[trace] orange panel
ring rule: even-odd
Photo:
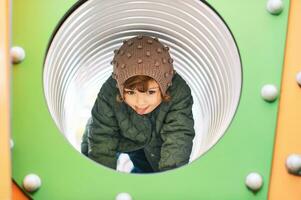
[[[295,153],[301,154],[301,90],[296,81],[296,76],[297,72],[301,71],[301,25],[300,21],[301,17],[301,0],[291,0],[286,48],[281,93],[280,99],[278,121],[275,145],[274,154],[271,177],[269,195],[270,200],[301,200],[301,177],[292,175],[287,172],[285,165],[286,159],[290,154]]]
[[[10,4],[9,0],[0,0],[0,31],[1,35],[0,40],[0,95],[1,93],[0,100],[0,181],[0,199],[7,200],[11,199],[11,168],[9,140],[10,136],[9,113],[9,77],[10,73],[9,56],[9,25],[10,17],[9,13],[10,9]]]
[[[13,191],[12,198],[13,196],[12,200],[31,200],[31,198],[26,195],[23,191],[16,183],[16,182],[13,181],[13,186],[12,184],[13,188],[12,186]]]

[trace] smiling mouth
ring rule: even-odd
[[[147,107],[142,109],[138,108],[137,107],[136,112],[139,114],[144,114],[148,108],[149,107]]]

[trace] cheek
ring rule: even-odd
[[[127,95],[124,95],[124,102],[129,105],[132,105],[134,101],[133,98]]]
[[[153,105],[157,105],[161,103],[162,99],[160,94],[158,95],[154,95],[153,100],[152,98]]]

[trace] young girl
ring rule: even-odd
[[[192,147],[192,142],[195,135],[192,110],[193,100],[189,86],[181,76],[175,73],[173,66],[173,60],[170,56],[168,47],[164,47],[157,39],[152,37],[139,35],[124,42],[120,49],[114,51],[115,54],[112,62],[113,66],[113,70],[112,77],[108,78],[101,88],[91,112],[92,116],[88,122],[83,138],[81,152],[87,156],[97,162],[115,170],[119,153],[127,153],[133,163],[134,167],[131,173],[141,173],[158,172],[176,168],[188,163]]]

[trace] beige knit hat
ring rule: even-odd
[[[119,89],[122,99],[123,97],[124,82],[129,78],[138,75],[144,75],[148,76],[152,78],[157,82],[160,87],[163,96],[165,95],[168,88],[172,83],[172,79],[175,72],[173,66],[173,60],[170,56],[169,51],[169,47],[165,47],[160,43],[158,39],[147,36],[139,35],[128,40],[123,41],[123,45],[118,49],[114,50],[114,57],[112,62],[113,66],[113,71],[112,76],[117,82],[117,86]]]

